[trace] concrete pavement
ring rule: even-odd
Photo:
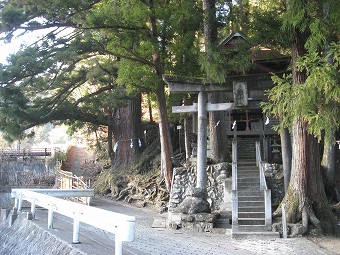
[[[204,233],[188,232],[180,230],[173,230],[162,228],[151,228],[152,224],[155,218],[166,217],[166,214],[161,214],[146,208],[136,208],[129,205],[116,202],[108,199],[98,198],[93,198],[92,205],[103,209],[134,216],[136,217],[136,238],[132,243],[123,243],[123,254],[128,255],[230,255],[274,254],[297,255],[314,255],[327,254],[331,255],[336,254],[322,248],[305,238],[293,238],[289,239],[254,237],[250,239],[232,239],[230,236],[223,233]],[[61,215],[55,214],[54,219],[53,229],[47,230],[47,210],[38,210],[36,218],[33,222],[35,225],[53,235],[78,252],[73,254],[102,255],[114,254],[114,235],[81,223],[80,234],[80,244],[72,244],[72,220]]]

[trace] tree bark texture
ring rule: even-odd
[[[297,116],[293,124],[293,141],[291,178],[288,190],[283,201],[286,205],[287,214],[286,215],[288,222],[295,223],[301,220],[305,233],[308,229],[310,222],[321,232],[328,234],[333,234],[337,232],[337,224],[335,218],[329,205],[326,196],[320,168],[319,145],[316,139],[307,132],[307,124],[301,116]],[[293,86],[301,86],[306,80],[306,73],[297,69],[296,63],[297,59],[306,53],[304,46],[308,37],[308,32],[296,30],[293,36],[291,51],[292,49],[293,75]]]
[[[114,163],[115,167],[117,167],[131,163],[131,160],[142,148],[139,147],[139,140],[140,138],[142,143],[142,137],[141,110],[141,99],[139,95],[137,97],[129,101],[128,106],[117,109],[114,118],[114,126],[113,133],[115,141],[118,145],[116,149]]]
[[[142,121],[141,123],[142,115],[142,109],[141,105],[142,101],[141,94],[139,94],[129,102],[129,107],[131,111],[131,117],[132,115],[131,122],[131,127],[133,134],[133,147],[134,155],[136,155],[140,153],[143,149],[143,144],[144,146],[145,142],[143,139]]]
[[[331,144],[324,144],[323,153],[321,164],[323,173],[324,180],[324,184],[326,188],[326,191],[327,195],[333,199],[335,184],[335,145]]]
[[[190,136],[190,133],[189,116],[186,116],[184,119],[184,138],[185,148],[186,162],[188,163],[189,160],[191,155]]]
[[[211,46],[216,42],[217,38],[216,14],[216,7],[215,9],[216,0],[203,0],[203,9],[204,23],[203,21],[204,30],[205,46],[205,50],[208,54],[208,58],[209,56],[209,51]]]
[[[290,133],[288,129],[289,128],[284,128],[281,133],[280,135],[281,139],[282,157],[283,164],[284,180],[284,187],[286,193],[287,191],[290,179],[291,170],[292,156],[292,147]]]
[[[227,131],[227,124],[226,115],[224,111],[217,111],[215,112],[209,112],[209,120],[210,140],[210,144],[211,158],[213,163],[218,163],[227,162],[230,156],[228,149],[228,139],[226,135]],[[216,103],[221,102],[222,96],[225,94],[221,93],[210,93],[208,102],[212,103]]]
[[[114,161],[114,157],[113,144],[113,134],[112,125],[109,125],[108,127],[107,134],[107,138],[108,142],[107,140],[108,152],[108,156],[110,161],[110,165],[112,165]]]
[[[149,4],[150,14],[149,21],[150,23],[149,28],[149,32],[154,44],[153,48],[152,57],[152,61],[154,69],[155,74],[158,81],[155,85],[157,86],[156,92],[160,122],[159,126],[160,130],[161,156],[161,173],[165,180],[166,186],[169,191],[171,187],[172,175],[172,166],[171,162],[172,152],[172,148],[170,139],[169,124],[166,106],[165,93],[164,88],[164,84],[162,81],[162,76],[161,59],[159,51],[158,43],[157,24],[155,16],[155,10],[154,1],[150,0],[148,4]]]
[[[222,135],[226,133],[227,126],[226,121],[226,117],[224,112],[210,112],[209,115],[210,137],[210,142],[211,156],[213,163],[217,163],[224,162],[228,160],[229,155],[228,151],[227,136]],[[216,9],[215,5],[217,0],[203,0],[204,27],[205,50],[207,58],[208,64],[212,61],[211,53],[212,47],[217,43]],[[220,93],[209,93],[208,98],[209,103],[217,103],[221,102],[221,98]],[[209,69],[207,69],[207,74],[208,80],[211,76],[209,73]]]
[[[325,172],[325,175],[327,179],[327,184],[332,185],[334,185],[335,169],[335,145],[331,144],[325,144],[324,147],[322,161],[322,167]]]

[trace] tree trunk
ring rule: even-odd
[[[204,20],[203,24],[204,28],[205,50],[209,59],[210,53],[211,47],[212,47],[215,42],[216,44],[217,36],[216,15],[216,7],[215,9],[216,0],[203,0],[203,10]]]
[[[141,104],[142,100],[141,98],[141,94],[139,94],[129,102],[129,106],[131,113],[131,126],[133,141],[133,148],[134,156],[138,155],[143,149],[143,145],[146,141],[143,141],[143,137],[142,122],[141,123],[142,115],[142,111]]]
[[[283,165],[284,181],[284,188],[285,192],[287,192],[290,179],[291,170],[292,156],[292,149],[290,133],[288,129],[289,128],[284,128],[281,133],[281,138],[282,158]]]
[[[164,90],[164,86],[160,87],[157,92],[158,106],[159,113],[160,119],[159,127],[160,131],[161,156],[161,172],[163,177],[164,177],[167,189],[170,191],[172,178],[172,167],[171,163],[172,149],[170,138],[168,119],[167,115],[165,99]]]
[[[212,162],[216,164],[216,163],[227,162],[229,158],[228,143],[228,139],[226,135],[227,129],[227,124],[225,112],[216,111],[218,112],[209,112],[210,142],[210,146],[211,156]],[[221,102],[221,96],[224,93],[209,93],[209,103],[216,103]]]
[[[113,142],[113,134],[112,125],[110,125],[108,126],[107,137],[108,154],[110,166],[111,165],[112,165],[114,161],[114,157]]]
[[[334,187],[335,169],[335,145],[331,144],[324,144],[323,154],[321,163],[323,174],[324,180],[324,184],[326,188],[326,192],[329,198],[333,196]]]
[[[229,156],[228,149],[228,145],[227,136],[223,135],[226,133],[227,126],[226,125],[226,117],[224,113],[220,112],[210,112],[209,115],[210,139],[210,145],[211,157],[213,163],[218,163],[227,161]],[[213,48],[217,41],[216,11],[215,5],[217,1],[213,0],[203,0],[204,27],[205,50],[207,58],[207,62],[212,65],[212,52]],[[209,103],[221,103],[221,93],[209,93],[208,98]],[[208,67],[206,75],[209,81],[212,78],[209,72],[209,68]]]
[[[151,97],[148,93],[147,97],[148,103],[149,118],[150,123],[154,122],[153,119],[152,106],[151,101]]]
[[[134,156],[140,152],[141,148],[139,145],[139,140],[140,138],[142,143],[141,112],[141,99],[139,95],[135,98],[130,100],[128,106],[117,109],[114,118],[114,137],[117,144],[118,145],[115,152],[115,157],[114,164],[116,168],[123,165],[128,165],[134,157]]]
[[[152,58],[152,62],[154,67],[154,71],[159,82],[155,84],[157,88],[156,92],[160,122],[159,124],[160,132],[161,154],[161,172],[163,177],[164,177],[167,188],[170,192],[172,177],[172,167],[171,162],[172,152],[172,148],[170,140],[169,123],[167,113],[165,96],[164,85],[162,81],[162,74],[161,61],[158,42],[159,37],[157,31],[157,24],[155,16],[155,10],[154,1],[150,0],[149,3],[150,14],[149,19],[150,24],[149,27],[149,32],[152,39],[154,43],[153,47]]]
[[[295,223],[301,220],[305,233],[308,229],[309,221],[321,232],[328,234],[333,234],[337,232],[337,222],[327,201],[320,168],[319,147],[318,143],[315,138],[307,133],[307,123],[298,115],[293,124],[293,150],[291,176],[289,187],[283,201],[286,205],[287,214],[286,215],[288,222]],[[296,29],[292,43],[293,81],[293,86],[301,86],[306,80],[306,73],[297,69],[296,63],[297,59],[305,54],[305,50],[304,46],[308,37],[308,32]]]
[[[190,136],[190,131],[189,126],[190,128],[189,121],[189,117],[187,114],[184,119],[184,137],[185,149],[186,161],[188,164],[191,155]]]

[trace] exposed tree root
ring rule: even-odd
[[[282,204],[286,204],[285,205],[287,223],[298,223],[302,224],[303,230],[299,233],[305,234],[309,231],[314,228],[316,229],[318,234],[337,234],[337,223],[335,219],[334,215],[330,209],[329,211],[329,206],[312,203],[313,202],[305,202],[303,207],[300,202],[296,196],[292,196],[292,191],[288,190],[287,194],[277,209],[273,214],[273,218],[277,218],[282,217]]]

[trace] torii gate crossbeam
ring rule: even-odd
[[[196,188],[206,189],[207,181],[206,165],[207,153],[207,111],[221,111],[230,110],[235,108],[234,103],[219,103],[215,104],[207,103],[207,93],[210,92],[226,91],[229,89],[225,86],[213,85],[205,85],[197,83],[196,84],[190,83],[190,84],[174,82],[168,80],[167,77],[163,77],[164,81],[169,85],[169,91],[175,93],[183,93],[198,94],[198,103],[190,106],[173,106],[172,109],[173,113],[183,113],[196,112],[198,113],[197,146],[197,179]]]

